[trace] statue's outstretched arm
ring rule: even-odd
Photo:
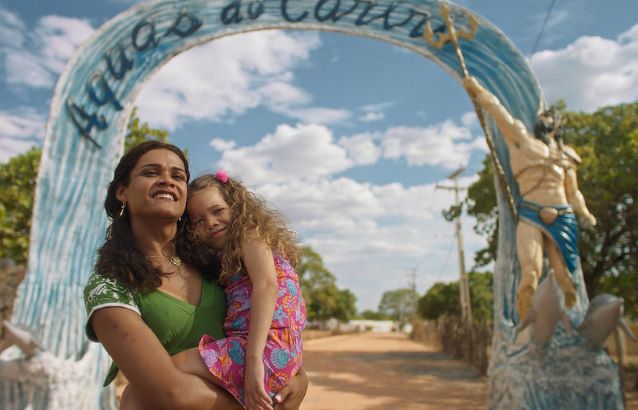
[[[471,76],[463,80],[464,86],[470,96],[482,109],[490,114],[496,123],[508,144],[513,144],[518,145],[524,142],[529,134],[524,124],[519,120],[513,117],[510,113],[500,102],[498,98],[481,85],[475,77]]]

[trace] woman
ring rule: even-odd
[[[180,220],[185,208],[189,175],[188,162],[182,151],[172,145],[156,141],[148,141],[137,146],[124,155],[117,166],[105,200],[105,209],[112,222],[107,233],[107,239],[99,251],[95,272],[88,280],[85,290],[85,301],[88,313],[87,334],[90,339],[102,343],[117,365],[113,366],[104,384],[110,383],[119,368],[130,382],[122,396],[121,408],[165,408],[228,409],[241,408],[233,398],[221,389],[198,377],[179,372],[169,356],[196,346],[204,333],[223,338],[222,326],[225,314],[225,302],[222,289],[208,277],[204,278],[196,266],[205,259],[180,235]],[[301,373],[280,394],[283,401],[279,408],[298,408],[307,388],[307,377]]]

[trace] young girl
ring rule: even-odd
[[[293,233],[286,226],[278,213],[269,209],[264,201],[249,191],[239,182],[231,178],[222,170],[214,175],[205,175],[193,180],[189,186],[187,213],[190,220],[190,231],[204,244],[211,247],[221,258],[221,273],[219,281],[225,288],[227,313],[224,325],[225,338],[216,340],[206,335],[202,337],[198,349],[190,349],[174,357],[177,366],[184,371],[202,376],[225,388],[246,408],[272,408],[272,399],[300,369],[302,358],[302,345],[301,332],[305,324],[305,306],[293,264],[298,256]]]

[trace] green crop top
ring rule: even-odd
[[[91,315],[98,309],[108,307],[120,307],[127,308],[138,313],[154,333],[170,355],[172,355],[197,346],[202,335],[207,333],[215,338],[223,338],[223,324],[226,312],[225,298],[223,290],[218,284],[202,279],[200,306],[195,306],[159,290],[143,293],[136,293],[126,288],[118,281],[93,273],[90,277],[84,289],[84,299],[88,317],[85,328],[87,336],[91,341],[98,341],[90,323]],[[110,384],[117,374],[118,370],[113,362],[103,386]]]

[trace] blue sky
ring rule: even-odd
[[[171,132],[171,141],[189,150],[194,175],[222,167],[237,176],[283,211],[304,242],[319,251],[341,287],[349,287],[358,297],[358,309],[376,308],[383,291],[408,286],[411,269],[416,271],[417,290],[422,293],[436,281],[450,281],[459,277],[453,225],[444,221],[440,213],[454,201],[451,193],[433,188],[460,165],[468,167],[461,179],[462,186],[471,183],[487,150],[469,100],[460,85],[436,64],[416,54],[380,41],[333,33],[267,31],[224,38],[187,51],[170,61],[145,86],[136,101],[142,120]],[[638,4],[635,0],[595,1],[556,1],[534,54],[533,49],[551,1],[484,0],[459,2],[498,26],[528,58],[543,88],[548,103],[564,98],[570,110],[592,111],[602,106],[635,101],[638,97]],[[0,0],[0,163],[41,143],[54,85],[75,49],[99,26],[138,2],[122,0],[84,1]],[[463,218],[466,264],[471,267],[473,254],[485,242],[472,231],[473,219]]]

